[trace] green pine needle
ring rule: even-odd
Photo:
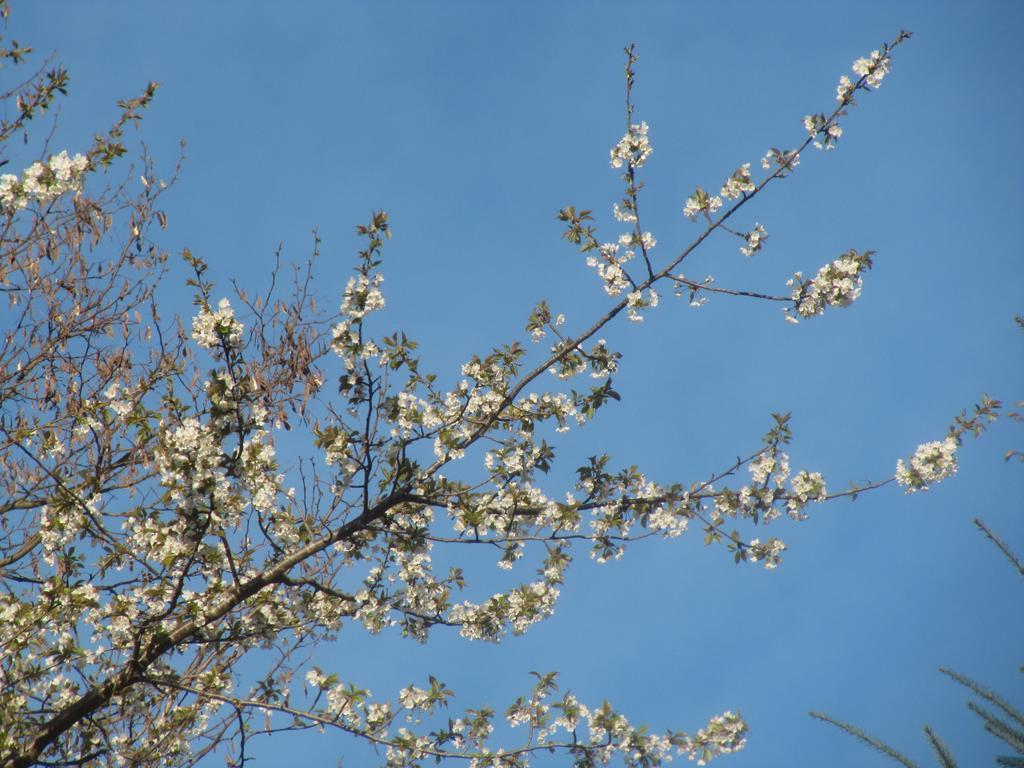
[[[948,748],[935,733],[930,726],[924,726],[924,731],[928,739],[936,753],[942,768],[958,768],[957,764],[952,754]]]
[[[1024,713],[1022,713],[995,692],[988,689],[975,681],[948,668],[940,667],[941,672],[969,689],[981,698],[997,707],[1024,728]]]
[[[811,711],[810,715],[815,718],[831,724],[860,740],[908,768],[919,768],[914,762],[888,745],[853,725],[833,718],[823,713]]]
[[[997,536],[978,518],[974,518],[972,522],[983,532],[985,536],[997,546],[1017,570],[1024,576],[1024,564],[1002,540]]]

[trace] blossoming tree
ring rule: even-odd
[[[946,438],[920,446],[888,479],[833,492],[817,470],[790,468],[788,416],[779,414],[760,447],[708,476],[658,482],[600,452],[576,470],[572,487],[554,489],[543,477],[555,461],[558,434],[585,427],[611,399],[621,356],[601,338],[602,329],[622,320],[641,322],[670,292],[698,305],[714,294],[741,295],[783,306],[786,319],[795,323],[850,304],[860,295],[873,252],[849,250],[806,278],[798,271],[780,293],[743,292],[685,276],[682,263],[711,236],[733,236],[747,258],[764,249],[769,233],[760,223],[738,224],[757,197],[795,172],[808,148],[833,149],[842,136],[841,120],[857,98],[882,85],[903,32],[841,77],[832,107],[805,119],[792,149],[776,149],[727,173],[717,194],[699,187],[679,206],[697,226],[693,240],[665,257],[641,222],[642,169],[652,153],[647,124],[633,118],[634,50],[626,49],[626,133],[610,152],[625,189],[612,209],[619,230],[608,242],[599,236],[590,210],[562,209],[565,239],[581,251],[609,301],[603,315],[571,320],[542,300],[529,314],[524,334],[464,363],[456,387],[442,388],[406,333],[384,331],[383,253],[392,225],[383,211],[357,229],[366,242],[335,311],[324,311],[314,291],[312,260],[282,291],[278,272],[266,294],[221,296],[200,256],[184,252],[196,306],[192,320],[178,320],[158,303],[160,279],[172,266],[156,241],[167,221],[158,204],[167,186],[147,160],[140,187],[104,184],[104,174],[126,152],[122,133],[155,95],[156,85],[122,103],[119,121],[80,153],[42,151],[40,160],[0,178],[0,284],[8,299],[0,361],[0,474],[5,490],[0,543],[0,765],[194,765],[215,754],[237,766],[251,757],[253,735],[276,730],[337,729],[378,746],[388,766],[409,766],[451,758],[479,766],[526,766],[537,753],[564,752],[577,764],[657,765],[678,753],[703,763],[744,746],[747,725],[735,712],[714,713],[685,732],[652,733],[612,707],[579,701],[547,674],[502,714],[522,738],[498,745],[493,710],[456,701],[440,679],[416,680],[390,697],[374,696],[337,670],[307,664],[305,648],[333,639],[344,624],[359,623],[373,634],[391,628],[424,642],[435,628],[452,628],[468,640],[500,641],[550,616],[572,560],[583,549],[599,562],[622,556],[629,541],[681,535],[694,526],[737,561],[776,568],[786,548],[780,537],[752,537],[753,527],[805,520],[807,507],[897,482],[912,493],[954,474],[960,438],[994,418],[998,403],[988,399],[954,421]],[[0,141],[26,135],[68,84],[66,71],[40,71],[4,96],[9,119],[0,124]],[[458,566],[434,567],[436,552],[457,564],[460,547],[491,546],[516,583],[487,597]],[[312,455],[276,455],[283,429],[308,440]],[[1,52],[8,66],[20,64],[29,50],[12,43]]]

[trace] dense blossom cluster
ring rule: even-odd
[[[855,86],[847,75],[842,75],[837,88],[837,100],[842,103],[848,103],[852,98]]]
[[[928,490],[929,486],[942,480],[956,473],[957,469],[956,453],[958,446],[956,439],[950,436],[941,441],[933,441],[919,445],[913,456],[909,458],[909,464],[902,459],[898,460],[895,477],[898,483],[906,488],[906,494]]]
[[[791,298],[794,304],[792,311],[788,307],[784,310],[787,320],[797,323],[800,316],[805,318],[823,314],[827,307],[844,307],[849,305],[859,297],[863,282],[861,273],[871,268],[873,252],[869,251],[862,253],[851,249],[829,264],[821,267],[813,279],[803,280],[802,273],[798,272],[786,283],[791,289]]]
[[[219,302],[217,311],[212,311],[208,305],[204,305],[192,321],[192,337],[201,348],[218,352],[223,344],[228,347],[236,347],[241,343],[244,327],[234,316],[234,312],[227,298],[222,298]]]
[[[825,481],[821,473],[801,470],[791,480],[792,493],[787,502],[787,507],[790,515],[798,519],[802,517],[801,510],[811,501],[821,502],[827,498],[827,491]]]
[[[635,254],[632,249],[620,249],[620,244],[610,243],[601,245],[596,256],[588,256],[587,265],[595,269],[603,283],[605,292],[610,296],[617,296],[632,285],[631,284],[622,265],[633,259]]]
[[[878,50],[873,50],[868,58],[858,58],[853,64],[852,69],[855,74],[864,78],[867,85],[876,88],[880,86],[882,80],[889,71],[890,67],[890,58],[886,55],[881,54]]]
[[[508,623],[515,634],[522,634],[533,624],[553,614],[555,602],[560,592],[550,581],[539,581],[519,586],[508,593],[500,593],[479,605],[466,601],[451,608],[448,619],[461,625],[460,634],[469,639],[496,639],[502,635],[499,628]]]
[[[94,494],[86,500],[78,500],[67,508],[57,510],[48,505],[41,509],[39,527],[43,552],[43,561],[54,567],[57,558],[64,548],[76,540],[88,527],[92,518],[99,514],[103,500],[101,494]]]
[[[694,740],[700,747],[700,755],[697,759],[697,764],[703,766],[711,759],[720,755],[736,752],[744,747],[746,742],[745,737],[747,730],[746,724],[738,713],[727,711],[721,715],[713,718],[705,728],[698,731]]]
[[[754,191],[756,187],[750,176],[750,163],[744,163],[741,167],[734,171],[732,175],[726,180],[720,191],[721,196],[731,200],[736,199],[747,193]]]
[[[648,126],[645,121],[638,124],[631,124],[627,132],[610,152],[611,159],[610,163],[613,168],[620,168],[625,164],[634,168],[641,168],[653,151],[648,136]]]
[[[380,287],[384,277],[378,272],[370,274],[368,267],[357,275],[350,278],[345,288],[340,309],[343,318],[333,329],[333,349],[345,362],[346,367],[350,372],[355,368],[359,360],[376,357],[381,352],[373,341],[363,340],[360,325],[367,315],[385,307],[385,299]]]
[[[36,162],[23,171],[20,177],[12,174],[0,174],[0,205],[9,210],[26,208],[32,202],[45,204],[68,192],[81,192],[85,172],[90,167],[88,158],[80,154],[70,157],[66,151],[62,151],[58,154],[52,155],[46,163]]]
[[[769,539],[767,542],[762,543],[759,538],[752,538],[749,543],[747,554],[747,560],[753,563],[764,561],[765,569],[772,570],[777,568],[780,562],[782,552],[788,547],[780,540],[776,538]]]

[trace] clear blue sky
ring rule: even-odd
[[[1024,398],[1024,336],[1012,321],[1024,308],[1019,147],[1024,89],[1019,44],[1024,5],[1016,2],[926,2],[836,4],[804,2],[360,2],[14,2],[12,35],[60,58],[73,77],[54,146],[76,152],[115,117],[115,100],[138,93],[151,78],[163,85],[140,133],[168,171],[180,138],[189,141],[182,179],[167,199],[170,250],[187,246],[211,264],[215,279],[260,288],[279,242],[289,258],[304,259],[316,226],[324,240],[321,289],[341,295],[356,246],[353,228],[378,207],[390,211],[395,237],[384,252],[388,322],[420,340],[427,367],[450,379],[470,354],[518,337],[532,303],[544,296],[579,329],[608,302],[578,253],[561,241],[556,212],[567,204],[593,209],[604,240],[619,234],[610,211],[622,188],[607,152],[623,133],[623,45],[638,44],[637,118],[649,122],[654,152],[645,170],[644,219],[665,259],[698,233],[680,210],[696,183],[715,190],[736,166],[803,139],[802,116],[832,108],[837,80],[853,62],[905,27],[916,34],[896,52],[891,76],[848,117],[838,151],[806,154],[797,174],[760,197],[742,221],[763,223],[771,237],[764,251],[748,262],[731,238],[714,240],[688,261],[690,273],[728,287],[779,292],[794,269],[810,273],[850,247],[879,252],[860,300],[852,307],[792,327],[775,306],[719,297],[699,311],[669,299],[640,326],[624,324],[608,336],[624,353],[619,403],[566,447],[565,465],[605,444],[618,464],[639,464],[657,481],[694,481],[757,447],[774,411],[793,412],[793,465],[824,472],[832,488],[885,476],[920,443],[942,437],[954,415],[986,393],[1009,402]],[[723,709],[740,709],[752,727],[747,749],[722,766],[878,766],[891,764],[805,714],[815,708],[857,723],[924,762],[931,761],[919,726],[929,722],[965,760],[979,765],[995,744],[964,707],[965,695],[935,670],[949,665],[1022,701],[1022,583],[969,522],[977,514],[1024,552],[1024,469],[1001,460],[1008,448],[1024,448],[1024,429],[1006,422],[962,450],[959,476],[926,493],[908,497],[895,488],[814,509],[808,522],[775,529],[791,546],[779,571],[733,566],[722,548],[704,549],[697,531],[677,541],[634,546],[621,562],[598,567],[579,557],[552,620],[497,647],[438,634],[426,648],[350,627],[318,661],[383,694],[434,673],[459,692],[459,705],[503,707],[530,685],[529,670],[561,670],[563,683],[587,702],[607,697],[637,723],[694,730]],[[337,735],[254,742],[261,766],[281,764],[301,748],[305,766],[361,765],[367,755]],[[191,313],[184,290],[175,311]]]

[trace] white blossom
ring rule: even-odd
[[[854,90],[854,86],[847,75],[843,75],[840,79],[839,84],[837,87],[837,100],[840,102],[846,102],[850,99]]]
[[[70,191],[81,192],[85,172],[89,164],[88,158],[80,154],[70,157],[65,150],[58,154],[52,155],[46,163],[36,162],[29,166],[21,175],[5,174],[0,177],[0,204],[9,209],[24,209],[31,201],[45,204]]]
[[[622,266],[634,257],[634,250],[624,249],[620,257],[620,244],[606,243],[599,247],[597,256],[588,256],[587,265],[596,269],[604,285],[605,292],[610,296],[616,296],[629,287],[630,283]]]
[[[896,477],[897,482],[906,489],[906,494],[928,490],[930,484],[937,483],[957,472],[956,452],[958,447],[955,437],[950,436],[941,441],[933,441],[920,445],[909,460],[909,466],[901,459],[897,462]]]
[[[745,163],[740,167],[726,180],[720,191],[721,196],[730,199],[736,199],[746,193],[753,192],[756,188],[750,177],[750,163]]]
[[[200,347],[210,350],[219,350],[222,344],[232,347],[236,347],[241,343],[243,328],[242,323],[235,319],[233,311],[228,298],[222,298],[219,302],[217,311],[211,311],[208,306],[204,305],[193,319],[192,326],[192,337]]]
[[[621,207],[619,203],[615,203],[613,206],[613,213],[616,220],[623,222],[637,222],[637,215],[630,209]]]
[[[801,511],[811,501],[819,502],[827,499],[827,491],[825,481],[821,473],[802,470],[792,477],[791,486],[791,495],[787,502],[787,513],[795,519],[803,519],[804,516]]]
[[[889,72],[890,60],[888,56],[883,56],[877,49],[871,52],[870,57],[857,59],[852,66],[853,72],[859,76],[864,77],[867,85],[877,88],[880,84],[885,75]]]
[[[716,196],[711,196],[700,187],[698,185],[694,194],[687,198],[683,211],[684,215],[691,220],[695,220],[698,214],[703,213],[707,215],[713,214],[722,207],[722,201],[720,197]]]
[[[648,138],[648,126],[646,122],[638,124],[631,124],[627,132],[610,152],[612,168],[620,168],[624,163],[631,167],[636,168],[642,167],[653,150]]]
[[[762,249],[764,242],[767,238],[767,233],[764,227],[756,223],[754,229],[744,235],[746,244],[740,248],[740,252],[745,256],[750,257]]]
[[[753,538],[749,543],[749,548],[747,552],[747,559],[751,562],[756,562],[764,560],[764,567],[768,570],[773,570],[779,566],[781,553],[786,549],[786,545],[780,540],[774,538],[762,544],[758,538]]]
[[[794,304],[795,316],[788,308],[783,311],[787,313],[787,319],[795,323],[799,317],[810,317],[823,314],[827,306],[840,307],[848,306],[860,296],[863,281],[860,273],[872,267],[871,252],[859,253],[852,249],[832,262],[820,268],[816,276],[810,280],[804,280],[800,272],[795,273],[793,278],[786,282],[792,288],[791,295]]]
[[[794,151],[783,151],[772,148],[762,157],[761,164],[763,169],[769,170],[774,166],[785,168],[787,170],[791,170],[800,164],[800,156],[798,152]],[[807,124],[806,120],[810,118],[805,118],[805,128]]]

